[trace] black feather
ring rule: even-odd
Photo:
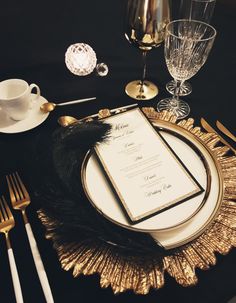
[[[104,141],[108,137],[111,126],[99,121],[92,121],[85,123],[80,123],[64,128],[59,128],[51,134],[40,138],[37,150],[38,160],[37,162],[38,178],[41,177],[41,187],[37,186],[38,182],[34,184],[35,192],[35,198],[48,216],[60,222],[56,228],[56,232],[60,241],[79,241],[86,239],[104,241],[112,245],[116,245],[123,249],[137,253],[147,251],[156,253],[159,248],[149,234],[133,232],[120,227],[112,223],[99,214],[89,202],[83,190],[81,179],[81,166],[87,152],[96,144]],[[46,150],[41,147],[46,145],[51,147]]]

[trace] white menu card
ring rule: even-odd
[[[110,124],[112,128],[108,139],[103,142],[96,145],[95,150],[99,160],[110,183],[122,207],[131,223],[137,223],[157,213],[175,205],[181,202],[187,201],[189,198],[201,193],[203,190],[199,184],[158,132],[151,124],[143,113],[139,108],[136,108],[104,119],[104,121]]]

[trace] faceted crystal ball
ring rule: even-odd
[[[75,43],[77,44],[72,44],[67,50],[65,54],[65,62],[67,67],[73,74],[81,76],[85,76],[89,74],[93,71],[96,66],[97,61],[96,54],[92,48],[87,44],[83,43]]]
[[[98,65],[97,63],[96,70],[98,75],[102,77],[106,76],[107,75],[109,71],[108,66],[104,63],[99,63]]]

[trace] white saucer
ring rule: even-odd
[[[27,131],[32,129],[36,127],[42,123],[46,120],[49,114],[50,113],[42,113],[40,110],[40,106],[44,103],[48,102],[44,97],[40,96],[38,100],[34,102],[32,107],[29,111],[29,113],[27,117],[23,120],[19,121],[15,121],[10,118],[4,111],[0,110],[0,132],[3,133],[18,133]]]

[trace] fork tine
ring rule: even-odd
[[[13,175],[9,175],[9,178],[10,182],[9,182],[13,192],[14,197],[15,195],[15,200],[19,200],[20,198],[19,193],[18,195],[18,191],[13,178]]]
[[[11,177],[12,183],[14,187],[15,191],[16,194],[18,198],[16,198],[17,200],[22,199],[24,198],[23,193],[20,187],[19,183],[15,174],[14,172]]]
[[[2,198],[0,202],[1,209],[2,215],[4,221],[8,219],[8,216],[6,212],[4,203],[3,196],[2,197]]]
[[[14,175],[13,173],[14,177],[14,178],[16,182],[16,183],[19,187],[19,190],[21,187],[21,194],[23,191],[24,198],[29,198],[29,196],[28,192],[25,187],[17,171]]]
[[[2,212],[2,201],[0,197],[0,221],[1,223],[4,222],[4,218]]]
[[[2,200],[5,207],[5,209],[7,213],[9,219],[12,219],[13,217],[12,213],[8,205],[4,196],[2,196]]]
[[[10,195],[10,199],[12,203],[15,203],[16,201],[16,199],[14,191],[10,180],[11,176],[11,175],[7,176],[6,177],[7,182]]]

